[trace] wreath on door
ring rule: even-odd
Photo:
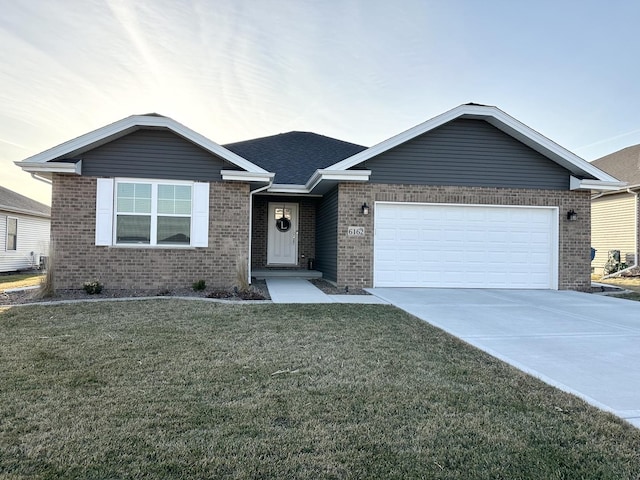
[[[285,217],[284,216],[284,212],[282,217],[276,220],[276,227],[278,231],[283,232],[287,232],[291,227],[291,221]]]

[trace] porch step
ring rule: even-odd
[[[307,279],[322,278],[323,274],[319,271],[302,269],[298,270],[291,270],[293,269],[286,270],[264,269],[256,269],[251,272],[252,277],[257,279],[278,278],[298,278]]]

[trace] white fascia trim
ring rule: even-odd
[[[492,124],[498,128],[509,130],[537,144],[549,153],[560,157],[584,172],[606,182],[613,182],[617,180],[584,160],[494,106],[470,105],[461,105],[453,109],[437,116],[361,152],[329,167],[332,170],[342,170],[351,168],[356,165],[416,137],[458,118],[482,119]]]
[[[331,168],[332,169],[319,169],[315,171],[305,186],[310,193],[321,181],[328,180],[338,181],[359,182],[368,182],[371,174],[371,170],[343,170]]]
[[[308,194],[309,190],[303,185],[281,184],[273,184],[267,191],[270,193],[295,194]]]
[[[256,173],[269,173],[265,170],[203,136],[168,117],[151,115],[132,115],[66,142],[17,163],[20,167],[24,163],[45,163],[67,154],[120,134],[134,131],[139,127],[153,127],[166,128],[188,140],[236,165],[248,171]]]
[[[226,181],[254,182],[259,182],[268,183],[272,181],[276,173],[264,173],[243,171],[227,170],[221,170],[222,179]]]
[[[304,185],[280,184],[275,184],[267,190],[271,193],[307,194],[311,193],[316,186],[322,181],[336,181],[359,182],[368,182],[371,174],[371,170],[357,170],[339,171],[324,169],[320,169],[315,171],[309,181]]]
[[[49,162],[45,163],[26,161],[17,161],[13,163],[20,167],[25,171],[32,173],[67,173],[81,175],[82,162],[80,161],[74,163],[66,162]]]
[[[580,190],[601,191],[603,192],[621,190],[626,184],[625,182],[615,181],[612,182],[589,179],[581,179],[571,176],[570,179],[570,190]]]

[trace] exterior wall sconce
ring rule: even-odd
[[[578,217],[577,213],[572,209],[567,212],[567,220],[570,221],[576,221]]]
[[[369,207],[365,201],[362,206],[361,208],[362,214],[366,216],[369,215]]]

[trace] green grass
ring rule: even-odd
[[[616,294],[615,298],[620,298],[637,301],[640,301],[640,293],[634,292],[632,293],[617,295]]]
[[[7,289],[40,285],[43,275],[39,273],[14,273],[0,275],[0,292],[1,292]]]
[[[390,306],[313,305],[228,305],[160,299],[145,301],[10,308],[0,314],[0,478],[82,479],[127,478],[338,479],[347,478],[426,479],[637,479],[640,475],[640,432],[620,420],[532,378]]]

